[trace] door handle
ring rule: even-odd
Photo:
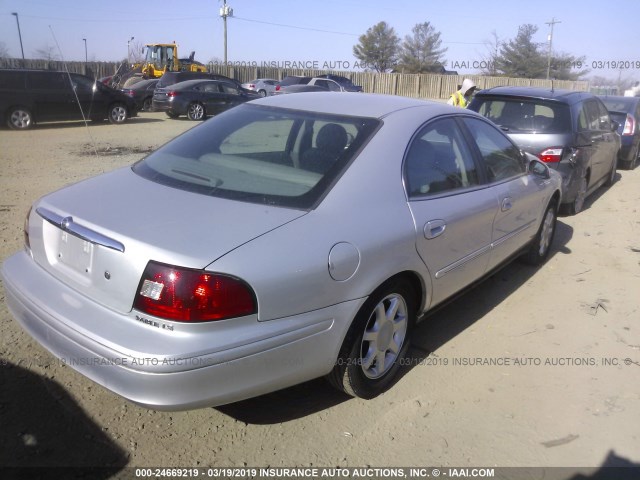
[[[446,222],[443,220],[433,220],[427,222],[424,227],[423,231],[426,239],[433,239],[441,235],[445,231],[446,227]]]
[[[502,200],[501,209],[504,212],[509,210],[512,208],[512,204],[511,199],[510,197],[507,197]]]

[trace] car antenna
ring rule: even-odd
[[[79,108],[90,140],[90,144],[93,148],[95,156],[99,157],[95,140],[92,138],[89,128],[88,121],[82,108],[76,89],[74,87],[73,91],[77,104]],[[66,60],[64,59],[64,55],[57,40],[56,36],[50,24],[49,26],[52,36],[57,48],[64,66],[64,69],[68,77],[69,85],[72,85],[72,81]]]

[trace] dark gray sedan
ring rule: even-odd
[[[230,82],[215,80],[200,80],[190,80],[178,83],[165,88],[156,88],[153,96],[152,107],[154,111],[165,111],[169,117],[174,118],[185,115],[191,120],[202,120],[210,115],[214,115],[247,101],[261,98],[259,94],[242,89]]]

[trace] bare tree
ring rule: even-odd
[[[56,51],[56,48],[50,45],[45,45],[45,46],[35,50],[34,53],[35,58],[38,59],[53,61],[54,60],[59,60],[60,58]]]
[[[134,64],[138,63],[142,63],[144,59],[144,52],[143,52],[145,44],[141,41],[135,40],[130,43],[129,48],[129,53],[131,61]]]
[[[4,42],[0,42],[0,58],[10,58],[8,49],[7,48]]]
[[[484,41],[488,53],[483,58],[481,73],[485,75],[494,76],[500,75],[496,66],[497,60],[500,54],[500,50],[503,44],[495,29],[491,33],[491,38]]]

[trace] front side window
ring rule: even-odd
[[[377,119],[322,114],[311,112],[243,104],[214,117],[199,127],[189,131],[134,165],[133,171],[147,179],[176,188],[207,195],[270,205],[309,209],[326,193],[360,148],[372,135],[379,123]]]
[[[407,191],[409,197],[416,197],[444,193],[472,186],[479,183],[476,167],[473,160],[473,156],[466,143],[454,119],[449,118],[435,121],[424,127],[413,140],[407,154],[405,161],[405,183]]]
[[[468,128],[479,149],[484,160],[485,168],[489,183],[501,181],[523,174],[526,170],[525,162],[518,148],[503,134],[493,126],[481,120],[472,118],[464,118],[465,124]]]

